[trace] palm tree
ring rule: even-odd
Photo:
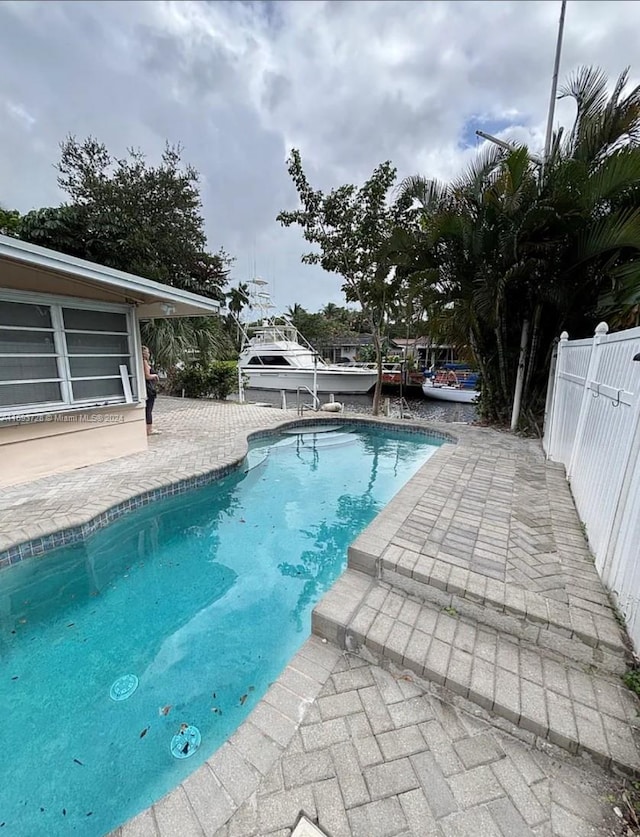
[[[249,292],[247,283],[239,283],[237,287],[230,290],[226,295],[229,301],[228,304],[228,309],[239,317],[242,311],[249,303]]]
[[[142,342],[148,346],[157,368],[170,373],[178,364],[197,360],[203,363],[207,363],[215,359],[229,359],[234,355],[233,347],[220,318],[212,316],[162,319],[152,319],[141,323]]]
[[[455,343],[465,342],[472,350],[482,374],[481,413],[489,420],[502,423],[509,418],[523,323],[530,323],[524,398],[526,417],[533,424],[542,413],[548,364],[554,337],[565,328],[575,337],[592,334],[595,323],[604,315],[622,317],[637,312],[640,298],[640,86],[623,96],[628,74],[622,73],[609,97],[606,78],[598,69],[582,68],[560,93],[576,101],[576,117],[570,132],[557,132],[542,174],[524,146],[508,152],[491,147],[481,153],[470,169],[453,184],[442,184],[416,176],[400,185],[399,199],[413,200],[412,220],[396,249],[395,260],[401,274],[411,278],[428,313],[431,328]]]
[[[306,309],[298,303],[294,303],[292,306],[288,306],[285,313],[285,316],[288,321],[300,331],[301,319],[303,319],[307,313]]]
[[[248,283],[238,283],[237,287],[231,289],[226,295],[228,302],[228,308],[235,323],[236,331],[236,343],[240,344],[240,316],[244,308],[248,305],[250,300],[249,295]]]

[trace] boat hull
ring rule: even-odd
[[[478,400],[479,392],[475,390],[458,388],[453,386],[435,386],[430,383],[425,382],[422,386],[422,391],[426,397],[437,400],[461,403],[473,403]]]
[[[248,381],[245,387],[249,389],[257,389],[295,391],[299,388],[307,388],[313,392],[314,378],[314,369],[289,368],[284,371],[282,366],[252,366],[241,368]],[[349,394],[366,393],[375,386],[377,376],[376,372],[349,369],[341,370],[318,369],[316,375],[317,391],[321,393],[340,394]]]

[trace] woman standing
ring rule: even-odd
[[[148,347],[142,346],[143,367],[146,386],[146,429],[147,435],[156,435],[161,432],[153,429],[153,421],[152,414],[157,392],[156,391],[156,386],[159,376],[153,372],[150,363],[150,353]]]

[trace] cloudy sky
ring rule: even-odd
[[[0,204],[22,210],[61,202],[53,165],[59,157],[58,143],[70,132],[80,138],[93,134],[118,155],[135,145],[156,162],[166,140],[183,143],[184,157],[200,171],[206,226],[211,249],[222,246],[235,257],[233,280],[247,280],[256,272],[269,280],[279,309],[297,302],[314,311],[330,300],[341,304],[340,279],[299,263],[305,244],[295,228],[282,229],[274,219],[280,209],[296,207],[296,196],[284,166],[289,148],[298,147],[313,185],[327,189],[345,182],[361,182],[381,160],[392,159],[401,177],[415,172],[444,179],[457,175],[479,147],[475,128],[542,148],[560,4],[559,0],[444,2],[297,1],[215,2],[80,2],[0,0]],[[614,77],[637,57],[637,34],[640,30],[640,2],[568,0],[561,79],[583,64],[598,64]],[[569,103],[560,103],[555,122],[567,123],[573,114]],[[640,59],[632,71],[632,80],[640,81]]]

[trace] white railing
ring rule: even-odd
[[[608,335],[608,325],[601,323],[592,339],[569,341],[566,332],[561,335],[550,392],[543,445],[548,457],[565,465],[578,512],[585,526],[598,571],[625,618],[636,649],[640,646],[640,327]]]

